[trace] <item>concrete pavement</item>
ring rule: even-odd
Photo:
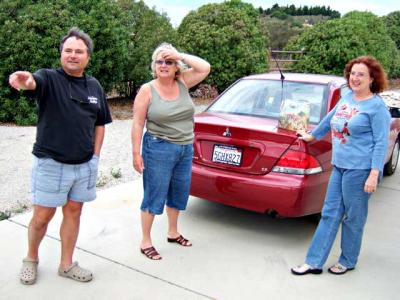
[[[57,276],[57,270],[60,252],[59,231],[61,213],[57,212],[41,245],[38,282],[32,286],[25,286],[19,283],[18,275],[22,259],[26,253],[27,225],[31,217],[31,212],[0,222],[0,299],[110,299],[115,296],[121,299],[307,299],[321,297],[325,299],[398,299],[400,292],[398,281],[400,266],[400,174],[398,170],[394,176],[385,178],[379,189],[371,198],[369,218],[366,227],[361,256],[356,269],[343,276],[335,276],[327,273],[325,267],[324,274],[297,277],[290,274],[290,267],[302,263],[312,235],[316,226],[305,218],[291,219],[272,219],[267,216],[220,205],[191,197],[187,211],[180,217],[180,230],[185,237],[190,238],[194,245],[190,249],[166,242],[167,215],[156,217],[153,229],[153,243],[163,257],[162,261],[151,261],[138,252],[141,234],[139,208],[143,192],[140,180],[113,187],[98,193],[98,199],[84,207],[75,258],[82,266],[94,271],[94,280],[89,283],[81,283]],[[335,263],[339,255],[339,237],[337,239],[326,266]]]

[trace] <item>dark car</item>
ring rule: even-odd
[[[237,81],[221,95],[203,112],[195,116],[195,135],[191,195],[212,201],[257,212],[276,214],[287,217],[295,217],[320,213],[322,207],[328,181],[332,167],[330,162],[332,146],[329,134],[323,140],[307,143],[297,138],[295,131],[284,129],[278,126],[282,102],[288,100],[309,105],[309,122],[308,129],[312,130],[335,105],[338,101],[346,83],[342,77],[323,75],[289,73],[282,81],[279,73],[268,73],[246,77]],[[400,121],[397,117],[392,119],[389,148],[386,160],[385,171],[389,175],[394,173],[398,161]]]

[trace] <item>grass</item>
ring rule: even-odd
[[[28,207],[25,205],[22,206],[22,207],[9,211],[8,210],[2,211],[0,211],[0,221],[2,221],[8,219],[12,216],[16,214],[19,214],[25,212],[25,211]]]
[[[101,187],[106,185],[109,180],[107,176],[105,175],[100,171],[99,172],[97,178],[96,187]]]
[[[122,177],[122,173],[121,168],[113,168],[110,170],[110,174],[113,175],[111,176],[117,179]]]
[[[5,212],[1,211],[0,214],[0,221],[6,220],[7,219],[11,216],[10,212],[6,211]]]

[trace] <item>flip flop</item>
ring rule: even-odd
[[[20,282],[23,284],[27,285],[31,285],[35,283],[37,279],[37,275],[38,261],[28,258],[24,258],[23,261],[22,267],[20,273]]]
[[[58,273],[60,276],[72,279],[76,281],[83,282],[87,282],[92,280],[93,278],[92,272],[86,269],[79,267],[78,262],[74,262],[70,267],[65,270],[58,269]]]
[[[191,247],[192,245],[192,243],[187,239],[185,239],[181,234],[179,237],[175,238],[169,238],[168,236],[167,241],[170,243],[176,243],[182,246],[187,247]]]
[[[330,273],[336,275],[342,275],[349,271],[354,270],[354,266],[353,268],[347,268],[341,264],[340,263],[336,263],[336,264],[329,268],[328,271]]]
[[[314,275],[320,274],[322,273],[322,269],[313,268],[307,264],[303,264],[291,269],[292,274],[297,275],[316,274]]]

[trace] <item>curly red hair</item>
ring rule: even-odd
[[[362,64],[366,65],[369,70],[369,74],[371,78],[373,78],[370,89],[372,93],[378,93],[384,91],[388,86],[388,82],[387,75],[382,66],[377,59],[371,56],[361,56],[352,60],[346,64],[344,71],[344,75],[349,85],[349,79],[352,68],[354,64]]]

